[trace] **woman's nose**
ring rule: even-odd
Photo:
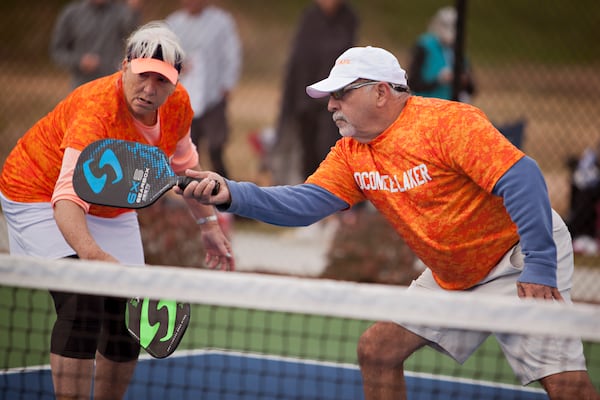
[[[155,94],[156,92],[157,85],[156,84],[151,78],[144,83],[143,89],[144,93],[151,95]]]

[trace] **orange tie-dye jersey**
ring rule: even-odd
[[[35,124],[18,142],[7,158],[0,176],[0,189],[4,195],[11,200],[19,202],[50,202],[60,171],[64,150],[68,147],[80,150],[93,141],[106,138],[113,138],[148,143],[142,134],[137,130],[125,100],[121,79],[122,73],[118,72],[112,75],[93,81],[76,89],[49,113]],[[178,85],[173,93],[159,109],[160,119],[160,138],[157,144],[169,157],[174,154],[178,141],[186,135],[189,129],[193,115],[188,94],[182,86]],[[113,217],[132,210],[92,205],[88,213],[103,217]]]
[[[479,109],[466,104],[412,96],[396,121],[370,144],[362,144],[350,138],[341,138],[316,172],[306,181],[320,186],[352,205],[365,199],[370,201],[388,220],[421,260],[429,267],[440,286],[451,291],[470,288],[484,278],[500,259],[519,239],[516,228],[504,206],[501,198],[491,193],[498,179],[524,155],[498,132]]]

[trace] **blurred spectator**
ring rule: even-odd
[[[314,171],[340,136],[336,127],[326,106],[327,99],[315,101],[307,96],[305,90],[308,85],[327,76],[337,57],[346,49],[354,45],[359,24],[358,17],[345,0],[315,0],[302,14],[290,51],[284,80],[281,106],[276,129],[276,139],[271,154],[270,164],[275,184],[289,184],[301,182]]]
[[[226,11],[212,4],[211,0],[181,0],[181,8],[168,16],[165,21],[179,37],[187,57],[181,77],[181,82],[188,91],[194,113],[191,131],[192,140],[200,151],[200,143],[206,142],[207,150],[213,170],[224,176],[230,177],[223,158],[225,146],[229,135],[229,126],[227,118],[227,102],[230,93],[239,80],[242,62],[241,45],[234,18]]]
[[[412,58],[408,73],[408,82],[411,90],[415,95],[453,100],[454,68],[454,46],[456,38],[456,29],[457,13],[455,7],[447,6],[439,9],[431,19],[427,31],[418,38],[412,50]],[[519,119],[496,125],[497,129],[517,147],[522,148],[527,122],[524,117]],[[459,92],[458,101],[469,103],[475,92],[475,84],[471,67],[466,57],[463,63],[463,74],[461,78],[461,86]]]
[[[138,25],[141,19],[141,10],[142,0],[128,0],[124,2],[113,0],[79,0],[69,4],[63,9],[58,17],[53,30],[51,41],[51,56],[57,64],[69,70],[71,75],[71,87],[74,88],[91,80],[114,73],[120,68],[126,39]]]
[[[427,32],[421,35],[413,48],[411,62],[408,73],[408,83],[413,93],[417,95],[452,100],[454,72],[454,46],[456,35],[456,27],[457,13],[454,7],[448,6],[439,9],[430,21]],[[465,61],[458,101],[470,102],[470,97],[475,93],[475,86],[471,71],[466,59]]]
[[[567,224],[573,238],[573,247],[575,252],[580,254],[593,255],[598,254],[599,249],[598,244],[598,225],[599,221],[598,214],[600,203],[600,163],[599,159],[600,149],[600,142],[594,147],[591,146],[586,148],[579,159],[575,159],[570,162],[571,172],[571,191],[569,215],[567,219]]]

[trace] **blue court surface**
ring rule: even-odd
[[[271,400],[292,399],[313,400],[342,399],[363,399],[359,369],[355,365],[329,363],[219,351],[190,351],[182,353],[177,353],[166,359],[141,358],[126,397],[127,400],[142,399],[148,400],[155,399],[250,400],[258,399]],[[542,390],[482,381],[473,381],[459,378],[407,373],[408,398],[417,400],[484,399],[541,400],[548,398]],[[0,373],[0,399],[21,400],[53,400],[49,366]]]

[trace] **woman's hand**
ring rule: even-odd
[[[235,268],[235,260],[232,253],[232,249],[230,240],[225,235],[220,227],[218,222],[208,222],[202,225],[201,238],[206,253],[205,262],[207,267],[211,269],[218,269],[226,271],[233,271]]]

